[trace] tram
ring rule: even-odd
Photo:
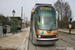
[[[57,18],[58,14],[57,16],[58,12],[57,14],[56,11],[52,5],[50,4],[38,4],[38,2],[32,10],[31,13],[31,17],[30,22],[31,20],[30,25],[30,31],[29,38],[32,43],[36,45],[46,45],[55,44],[55,42],[59,40],[58,35],[58,31]]]

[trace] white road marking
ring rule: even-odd
[[[24,49],[22,48],[25,41],[28,33],[30,32],[28,31],[27,30],[27,34],[26,34],[21,46],[21,49]],[[28,40],[27,39],[27,41],[28,41]],[[27,48],[27,47],[26,46],[26,48]]]
[[[24,48],[22,48],[27,36],[27,33],[22,43],[21,48],[22,49]]]
[[[29,34],[28,35],[27,44],[26,45],[26,49],[24,50],[27,50],[28,46],[28,44]]]
[[[23,41],[21,47],[23,45],[26,39],[27,35],[27,33]]]

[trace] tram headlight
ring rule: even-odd
[[[58,34],[55,36],[58,37]]]
[[[38,37],[39,38],[41,38],[40,34]]]
[[[57,38],[58,37],[58,33],[54,33],[54,36],[55,34]]]

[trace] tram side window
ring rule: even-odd
[[[31,14],[31,20],[30,31],[32,30],[32,26],[33,20],[33,14]]]
[[[31,18],[31,24],[30,28],[31,26],[30,31],[34,30],[31,28],[35,27],[35,15],[36,14],[32,13]]]
[[[35,14],[33,14],[33,27],[35,27]]]
[[[32,21],[32,29],[34,27],[35,21],[35,14],[33,12]]]

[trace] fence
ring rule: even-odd
[[[3,32],[3,28],[4,27],[0,26],[0,38]]]

